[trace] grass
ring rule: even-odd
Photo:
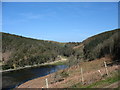
[[[86,86],[81,84],[81,82],[77,84],[72,86],[72,88],[99,88],[104,87],[118,81],[120,81],[120,75],[118,74],[119,72],[115,73],[114,74],[112,77],[108,77],[104,78],[105,80],[98,81],[89,85]],[[120,89],[120,86],[119,87]]]
[[[66,63],[66,61],[60,61],[58,62],[57,62],[51,65],[65,65]]]
[[[102,86],[106,85],[111,84],[120,80],[120,78],[116,77],[112,77],[114,78],[107,78],[106,80],[102,80],[92,84],[86,87],[86,88],[99,87],[102,85]]]
[[[52,63],[48,64],[50,63],[43,65],[42,66],[55,65],[66,65],[67,61],[60,61]]]
[[[104,71],[104,61],[106,61],[108,63],[111,61],[107,58],[100,58],[102,59],[93,60],[95,61],[85,62],[79,63],[79,64],[63,70],[61,70],[53,74],[49,75],[48,74],[48,79],[52,82],[53,82],[57,81],[61,83],[55,83],[55,85],[53,84],[49,85],[53,88],[59,88],[57,87],[62,88],[92,88],[97,87],[99,88],[107,86],[110,84],[115,82],[118,81],[118,74],[117,76],[118,67],[116,66],[112,66],[109,68],[108,66],[109,73],[111,77],[106,77],[105,75],[106,73]],[[81,74],[80,70],[82,66],[83,70],[83,74],[85,74],[85,81],[86,83],[84,86],[81,82],[80,76]],[[67,61],[67,60],[65,61],[64,60],[60,61],[51,63],[48,64],[50,65],[62,65],[66,63]],[[105,76],[101,78],[101,77],[96,70],[102,70],[104,75]],[[41,81],[41,83],[44,83],[44,81]],[[94,74],[95,76],[95,77],[93,76]],[[84,73],[88,73],[86,74]],[[46,67],[46,64],[45,65]],[[120,78],[119,79],[120,81]]]

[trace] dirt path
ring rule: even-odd
[[[105,87],[106,88],[118,88],[120,85],[120,81],[116,82],[112,84]]]
[[[62,62],[67,61],[67,58],[60,57],[60,60],[55,61],[47,63],[42,64],[42,65],[53,64],[58,62]]]

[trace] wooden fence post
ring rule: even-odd
[[[109,75],[108,72],[107,66],[105,60],[104,62],[107,75]]]
[[[46,77],[46,88],[48,88],[48,79]]]
[[[81,68],[81,78],[83,85],[84,83],[83,73],[82,66]]]

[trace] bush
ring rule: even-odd
[[[63,70],[60,74],[61,77],[64,78],[69,76],[69,74]]]

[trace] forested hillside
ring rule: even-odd
[[[119,56],[120,50],[120,29],[115,29],[117,30],[114,30],[102,33],[89,38],[87,40],[83,41],[84,45],[84,53],[85,59],[93,60],[94,59],[104,57],[105,55],[109,55],[113,57],[113,58],[117,60],[118,59],[120,59],[120,54]]]
[[[98,58],[101,58],[106,56],[110,57],[113,61],[114,62],[118,61],[117,62],[117,64],[120,60],[119,61],[120,57],[120,54],[119,56],[120,52],[120,29],[116,29],[116,30],[109,31],[101,33],[97,35],[91,37],[83,41],[81,45],[74,47],[74,50],[75,48],[77,52],[80,52],[76,55],[74,56],[78,59],[74,59],[77,60],[73,62],[75,62],[82,61],[80,60],[89,61],[94,60]],[[78,54],[81,52],[83,54]]]
[[[39,64],[46,62],[54,61],[58,55],[60,55],[68,57],[72,54],[72,52],[71,48],[68,48],[71,46],[66,46],[66,44],[52,41],[39,40],[28,38],[27,38],[20,36],[10,34],[6,33],[2,33],[2,54],[3,56],[2,61],[3,61],[5,65],[2,67],[5,69],[13,68],[13,66],[17,67],[21,67],[26,65],[30,65]]]
[[[52,41],[38,40],[30,38],[27,38],[20,36],[4,33],[2,33],[2,61],[4,62],[3,69],[7,69],[15,67],[22,67],[26,65],[30,65],[39,64],[46,62],[50,62],[56,60],[56,59],[58,55],[65,56],[69,58],[69,62],[68,63],[69,65],[73,65],[77,64],[82,61],[87,61],[94,60],[98,58],[102,58],[103,57],[108,56],[113,59],[114,62],[119,61],[120,57],[119,52],[120,54],[120,29],[115,29],[117,30],[108,31],[94,36],[87,39],[82,42],[77,42],[61,43]]]
[[[67,64],[71,65],[69,66],[77,64],[84,61],[89,61],[104,57],[106,57],[106,56],[112,59],[113,61],[113,63],[115,63],[119,64],[120,60],[119,61],[120,57],[120,54],[119,56],[120,52],[120,29],[115,29],[117,30],[113,30],[105,32],[95,35],[91,37],[90,37],[77,45],[75,44],[74,43],[73,49],[74,53],[72,55],[69,59],[69,63]],[[71,44],[70,42],[69,44]]]

